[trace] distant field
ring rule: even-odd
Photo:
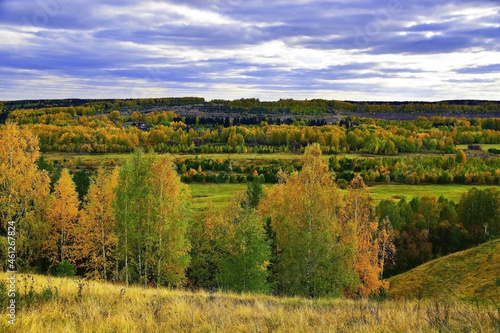
[[[195,158],[197,156],[201,159],[210,159],[214,160],[219,159],[225,160],[230,159],[240,166],[249,164],[258,165],[268,164],[273,161],[280,161],[299,162],[303,154],[293,153],[255,154],[257,153],[242,154],[229,153],[210,153],[206,154],[170,154],[175,160]],[[49,152],[41,154],[48,160],[56,160],[65,162],[72,161],[72,166],[75,167],[78,161],[91,168],[96,168],[101,165],[109,166],[110,165],[118,165],[131,156],[131,153],[116,153],[94,154],[66,153],[62,152]],[[384,157],[388,158],[400,156],[415,155],[435,155],[435,153],[426,153],[403,153],[393,156],[378,155],[358,153],[345,153],[333,155],[322,155],[323,161],[327,161],[331,156],[340,156],[352,158],[364,157],[365,158]],[[491,148],[496,148],[500,149],[500,144],[487,144],[481,145],[484,152]],[[467,145],[459,145],[456,147],[463,150],[467,150]],[[436,153],[438,155],[444,155],[441,153]]]
[[[488,149],[493,148],[500,149],[500,144],[478,144],[480,145],[482,150],[484,151],[488,151]],[[457,149],[466,150],[468,149],[468,145],[466,144],[462,144],[464,145],[456,145],[456,147]]]
[[[382,199],[391,199],[398,200],[404,197],[407,201],[416,196],[430,195],[443,196],[451,200],[458,201],[463,193],[469,190],[473,186],[455,184],[445,185],[417,185],[395,184],[378,184],[370,187],[371,192],[377,205]],[[239,190],[244,190],[247,184],[225,184],[203,183],[193,183],[189,185],[193,194],[192,207],[199,210],[204,208],[210,199],[217,206],[223,205],[228,202],[231,196]],[[299,161],[302,155],[289,153],[282,153],[278,154],[173,154],[172,156],[176,159],[200,157],[198,158],[222,159],[224,160],[229,158],[241,165],[254,164],[252,165],[268,164],[273,160],[278,160]],[[47,160],[73,161],[73,168],[76,164],[78,159],[84,164],[89,164],[93,169],[101,164],[108,165],[119,165],[131,155],[126,153],[120,154],[82,154],[60,153],[51,152],[43,154]],[[500,144],[496,145],[482,145],[482,149],[488,149],[492,147],[496,147],[500,148]],[[359,157],[359,154],[343,154],[350,157]],[[323,157],[326,161],[331,155],[324,155]],[[265,187],[270,187],[272,184],[266,184]],[[477,187],[490,187],[486,185]]]
[[[234,161],[246,161],[259,163],[257,162],[267,162],[275,160],[299,161],[303,154],[289,153],[259,154],[252,153],[250,154],[241,154],[231,153],[229,154],[215,153],[213,154],[170,154],[175,159],[187,159],[194,158],[197,156],[201,159],[220,159],[225,160],[229,158]],[[62,152],[49,152],[41,154],[48,160],[57,160],[61,161],[81,158],[82,163],[90,162],[92,166],[97,166],[101,163],[108,161],[112,159],[118,162],[125,160],[132,154],[128,153],[117,153],[95,154],[62,153]],[[361,154],[351,153],[344,153],[346,154],[330,155],[322,155],[323,159],[326,161],[332,156],[347,156],[353,158],[362,156]]]
[[[197,183],[189,184],[191,191],[192,198],[191,203],[191,207],[197,210],[204,209],[210,200],[216,206],[222,206],[229,202],[232,196],[237,192],[246,189],[246,184],[217,184],[209,183],[203,184]]]
[[[399,200],[404,197],[408,201],[417,196],[430,195],[443,196],[458,203],[462,194],[466,192],[474,186],[451,184],[453,185],[393,185],[383,184],[371,186],[370,190],[374,198],[375,204],[377,204],[384,199],[388,199]],[[189,185],[192,196],[192,208],[199,210],[205,208],[210,199],[216,206],[225,205],[236,192],[246,189],[246,184],[216,184],[208,183],[206,184],[194,183]],[[492,186],[482,185],[484,186],[475,186],[479,188],[487,188]],[[263,188],[268,188],[274,185],[270,184],[266,184]],[[500,186],[496,186],[500,191]]]
[[[403,197],[408,201],[417,196],[430,195],[443,196],[458,203],[462,194],[474,187],[483,188],[481,189],[493,187],[489,185],[482,185],[476,186],[456,184],[438,185],[430,184],[432,185],[416,185],[394,184],[392,185],[385,184],[371,186],[370,189],[376,203],[384,199],[390,199],[399,200]],[[500,191],[500,186],[492,186],[497,187]]]

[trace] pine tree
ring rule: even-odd
[[[259,292],[264,293],[268,292],[271,288],[267,281],[269,273],[267,269],[270,259],[271,252],[269,244],[266,239],[263,227],[258,217],[253,209],[244,203],[249,199],[242,193],[234,197],[229,207],[222,211],[225,227],[224,232],[218,235],[219,242],[224,250],[218,262],[219,270],[217,278],[222,288],[228,290],[239,292]]]

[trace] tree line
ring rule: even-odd
[[[319,143],[324,154],[348,152],[357,152],[382,155],[394,155],[400,153],[429,152],[456,153],[455,144],[483,144],[500,143],[500,122],[497,118],[453,120],[450,126],[441,125],[434,127],[435,123],[441,123],[442,118],[429,119],[422,117],[414,121],[400,122],[358,118],[355,126],[330,125],[314,126],[307,126],[305,121],[295,121],[291,124],[272,125],[264,121],[257,125],[191,127],[180,121],[173,121],[179,117],[173,112],[153,112],[147,115],[133,112],[131,116],[124,116],[116,110],[107,115],[78,115],[74,112],[40,113],[40,109],[24,113],[16,111],[10,115],[8,121],[17,123],[29,129],[39,137],[41,151],[91,152],[95,153],[116,152],[130,152],[139,147],[147,147],[159,153],[178,153],[182,152],[199,153],[243,153],[304,152],[306,146],[313,143]],[[124,125],[124,121],[144,122],[151,129],[144,131],[134,126]]]
[[[195,97],[184,97],[180,98],[155,98],[133,99],[79,99],[43,100],[0,101],[0,112],[8,113],[15,110],[32,108],[32,109],[68,107],[78,106],[90,108],[103,112],[113,109],[130,110],[140,110],[177,107],[182,109],[183,107],[187,110],[195,108],[202,112],[215,113],[281,114],[306,114],[315,115],[333,113],[340,111],[344,112],[379,113],[393,112],[408,113],[467,113],[471,114],[478,113],[493,113],[500,112],[500,105],[499,101],[473,100],[456,100],[433,102],[381,102],[359,101],[361,102],[318,99],[305,100],[283,99],[276,101],[261,101],[257,98],[245,98],[233,100],[226,100],[218,99],[207,101],[203,98]]]
[[[414,199],[408,204],[401,202],[394,206],[375,207],[373,200],[361,177],[354,177],[344,195],[338,188],[317,144],[308,146],[302,160],[302,169],[291,173],[279,172],[279,183],[263,194],[261,183],[257,179],[249,184],[245,193],[237,193],[226,208],[218,208],[211,205],[199,216],[189,209],[190,196],[188,187],[181,182],[170,157],[136,150],[129,160],[116,169],[98,169],[81,203],[69,171],[64,169],[51,190],[49,174],[36,166],[39,155],[37,136],[10,123],[0,130],[0,197],[1,235],[5,236],[8,222],[14,221],[16,228],[17,263],[20,270],[49,272],[70,275],[75,273],[96,279],[131,284],[204,287],[243,292],[272,292],[282,295],[324,296],[329,295],[368,296],[388,286],[382,275],[393,267],[400,251],[410,259],[416,250],[418,259],[427,248],[448,243],[449,249],[440,248],[435,255],[474,244],[499,235],[499,195],[495,189],[485,191],[473,190],[463,197],[456,209],[453,203],[433,198]],[[5,266],[9,259],[5,251],[6,236],[2,237],[1,259]]]

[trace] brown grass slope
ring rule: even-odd
[[[500,278],[500,238],[467,250],[455,253],[429,262],[414,269],[389,279],[390,287],[388,293],[389,298],[456,298],[466,300],[493,300],[500,303],[500,288],[495,281]]]
[[[131,287],[74,279],[22,274],[18,274],[16,285],[18,296],[16,303],[16,326],[8,324],[7,309],[0,310],[0,332],[44,333],[49,332],[85,333],[104,332],[246,332],[354,332],[358,333],[387,332],[488,332],[497,333],[500,328],[500,309],[492,304],[481,304],[477,306],[466,302],[448,302],[429,300],[388,300],[380,302],[368,300],[325,299],[308,299],[296,297],[277,298],[272,296],[199,291],[195,292],[163,288]],[[6,281],[7,274],[0,272],[0,281]]]

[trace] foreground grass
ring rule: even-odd
[[[21,294],[17,304],[16,326],[8,328],[6,310],[2,310],[0,331],[25,332],[310,332],[495,332],[500,328],[498,309],[491,305],[471,305],[462,302],[426,300],[420,301],[409,301],[403,300],[378,302],[363,300],[283,298],[260,295],[240,295],[220,292],[210,293],[203,291],[190,292],[178,290],[132,287],[71,279],[18,274],[17,288]],[[5,281],[6,275],[1,273],[0,278]]]
[[[455,253],[429,262],[409,271],[389,279],[391,287],[388,292],[391,298],[403,298],[412,297],[417,298],[438,296],[442,297],[452,295],[457,298],[471,300],[492,300],[500,306],[500,238],[467,250]]]

